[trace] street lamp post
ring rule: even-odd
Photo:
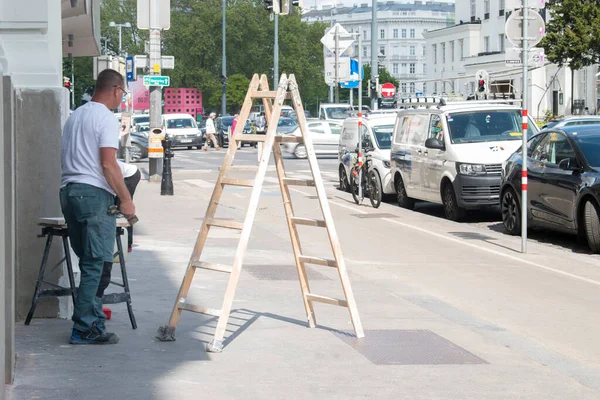
[[[112,20],[109,24],[110,27],[118,27],[119,29],[119,51],[118,55],[120,58],[122,51],[122,27],[131,28],[131,23],[127,22],[123,24],[118,24],[113,21]]]

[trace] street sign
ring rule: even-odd
[[[148,68],[148,55],[136,55],[134,58],[134,65],[136,69],[143,69]],[[162,56],[161,59],[162,69],[174,69],[174,56]]]
[[[344,28],[338,23],[330,28],[321,39],[321,41],[325,47],[335,54],[336,50],[336,31],[339,37],[338,40],[338,50],[340,54],[346,51],[353,44],[355,40],[353,35],[352,35]]]
[[[143,76],[143,81],[145,86],[162,86],[160,87],[170,86],[170,77],[168,76],[150,76],[147,75]]]
[[[538,12],[528,8],[525,19],[528,23],[528,47],[534,47],[541,41],[545,34],[545,23],[542,17]],[[507,38],[515,47],[522,48],[522,34],[523,10],[519,9],[513,12],[508,18],[505,25],[505,33]]]
[[[325,80],[326,84],[331,85],[335,85],[335,57],[325,57]],[[348,80],[350,76],[350,57],[339,57],[339,66],[338,72],[339,80]]]
[[[384,83],[381,87],[381,93],[382,97],[387,98],[392,98],[396,94],[396,90],[395,86],[391,83]]]
[[[361,72],[361,78],[365,79],[364,78],[364,68],[360,67],[358,61],[354,59],[351,59],[350,64],[350,76],[348,80],[340,82],[340,87],[347,89],[353,89],[358,87],[360,82],[359,77],[359,68]]]
[[[162,29],[166,30],[170,29],[170,0],[137,0],[137,24],[138,28],[143,30],[154,29]],[[150,15],[153,10],[155,15]]]
[[[521,54],[522,50],[518,48],[505,48],[505,63],[507,67],[518,67],[522,66],[522,58]],[[544,66],[545,62],[545,56],[543,48],[530,48],[528,54],[529,52],[529,66],[534,68],[538,68]]]
[[[126,60],[126,78],[128,82],[135,81],[135,74],[134,57],[127,57]]]

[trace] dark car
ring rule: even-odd
[[[231,126],[233,122],[234,116],[223,116],[217,118],[215,122],[216,135],[215,135],[218,142],[221,147],[224,147],[229,144],[229,139],[228,130]]]
[[[579,235],[587,240],[589,247],[595,252],[600,252],[600,126],[587,125],[546,130],[529,139],[527,149],[528,193],[527,210],[528,226],[538,226]],[[520,150],[510,156],[503,167],[500,203],[504,228],[509,234],[518,235],[521,229],[521,179],[522,157]]]
[[[296,121],[291,118],[284,117],[280,117],[278,124],[277,131],[278,134],[287,134],[293,132],[297,127],[298,129],[298,123],[297,125]]]
[[[148,123],[140,123],[135,126],[131,129],[130,134],[131,147],[129,148],[130,158],[131,161],[138,161],[147,157],[148,157],[148,137],[150,128]]]

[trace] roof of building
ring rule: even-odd
[[[394,11],[414,11],[421,10],[443,12],[455,12],[455,4],[427,1],[416,1],[413,3],[404,3],[389,1],[385,3],[378,3],[377,12]],[[304,18],[329,17],[332,15],[355,14],[362,13],[371,13],[371,6],[367,4],[361,4],[350,7],[341,7],[329,8],[318,10],[313,10],[306,12],[301,16]]]

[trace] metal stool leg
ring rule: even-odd
[[[75,285],[75,281],[72,263],[70,255],[70,250],[68,240],[68,236],[63,236],[63,247],[65,254],[65,258],[67,266],[68,274],[69,281],[72,294],[73,303],[75,303],[77,295],[77,289]]]
[[[29,325],[35,311],[40,292],[42,282],[44,275],[49,254],[52,242],[53,235],[49,233],[46,243],[41,264],[39,271],[34,293],[31,306],[25,321],[25,325]]]
[[[119,261],[123,282],[124,289],[127,296],[127,300],[126,303],[129,316],[133,329],[137,329],[137,325],[135,317],[133,311],[131,302],[131,298],[128,280],[126,269],[122,244],[121,240],[121,236],[123,233],[123,229],[119,227],[117,237],[117,247],[119,255]]]

